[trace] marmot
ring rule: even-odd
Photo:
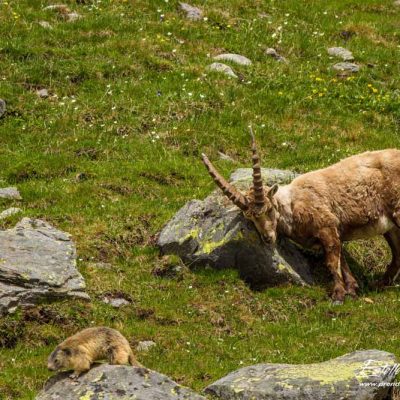
[[[89,370],[92,363],[97,360],[106,359],[112,364],[122,365],[128,363],[133,366],[143,367],[136,359],[126,338],[117,330],[106,327],[95,327],[85,329],[70,337],[57,346],[55,350],[50,355],[48,359],[48,369],[54,371],[61,369],[70,369],[75,372],[70,376],[75,379],[82,373]]]

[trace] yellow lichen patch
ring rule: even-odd
[[[224,236],[221,240],[217,241],[215,241],[204,239],[204,242],[201,243],[201,247],[199,251],[195,254],[200,253],[204,253],[209,254],[217,248],[222,246],[227,243],[227,242],[241,239],[243,236],[241,232],[237,232],[233,237],[228,236]]]
[[[199,237],[199,230],[197,229],[192,229],[190,232],[181,238],[180,237],[179,244],[181,244],[188,240],[189,239],[194,239]]]
[[[335,360],[333,360],[325,363],[302,365],[291,365],[281,370],[276,371],[275,375],[281,379],[288,380],[302,378],[307,378],[311,380],[320,382],[321,385],[331,385],[338,382],[348,381],[354,378],[361,382],[367,377],[377,372],[378,368],[387,366],[387,362],[381,361],[374,361],[374,369],[365,369],[365,362],[342,362]],[[363,374],[359,373],[363,370]]]
[[[92,399],[92,395],[94,395],[94,392],[92,391],[88,391],[87,393],[80,397],[80,400],[90,400]]]

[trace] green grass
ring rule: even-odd
[[[0,121],[0,185],[17,185],[23,197],[23,202],[1,201],[1,207],[22,206],[24,216],[42,218],[71,233],[77,245],[80,271],[84,275],[92,302],[86,303],[73,300],[39,306],[39,315],[21,311],[0,321],[0,399],[33,399],[49,376],[45,359],[60,340],[89,325],[108,325],[121,330],[133,344],[140,340],[155,340],[157,347],[138,357],[143,364],[197,390],[238,367],[261,362],[305,363],[322,361],[357,349],[376,348],[400,354],[399,293],[394,289],[379,293],[364,288],[359,299],[338,308],[331,306],[325,287],[302,288],[284,287],[252,293],[233,271],[186,270],[173,279],[155,277],[152,270],[166,261],[159,259],[153,238],[165,223],[188,200],[205,197],[214,187],[198,157],[204,150],[226,175],[237,167],[249,165],[249,139],[246,126],[253,124],[262,151],[264,166],[286,168],[301,172],[318,168],[360,151],[400,146],[399,11],[390,0],[281,1],[225,0],[195,1],[206,11],[207,21],[189,22],[177,11],[177,1],[65,1],[84,17],[76,23],[65,23],[54,13],[41,10],[45,2],[37,0],[0,1],[0,97],[7,101],[8,112]],[[368,283],[387,261],[387,249],[378,241],[349,246],[361,280]],[[213,56],[223,51],[241,53],[254,61],[251,67],[232,66],[242,79],[237,80],[205,71]],[[329,58],[326,47],[343,46],[351,49],[363,69],[349,79],[340,77],[329,67],[337,61]],[[133,297],[133,305],[117,311],[100,302],[101,294],[112,289],[122,291]],[[263,54],[266,47],[274,47],[290,61],[283,65]],[[103,261],[115,266],[110,271],[95,269],[93,263]],[[46,87],[52,96],[39,100],[34,90]],[[236,162],[218,161],[218,150],[229,154]],[[42,19],[51,23],[54,29],[48,31],[37,25]],[[14,225],[18,217],[1,223],[3,228]],[[76,181],[76,174],[85,174],[86,180]],[[363,301],[363,295],[373,300],[373,304]],[[342,37],[344,31],[351,37],[347,42]]]

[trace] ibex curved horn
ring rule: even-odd
[[[250,126],[250,132],[252,139],[252,149],[253,175],[252,173],[253,179],[253,184],[254,202],[257,207],[262,208],[265,204],[265,199],[261,171],[260,158],[258,154],[256,143],[253,131]]]
[[[209,160],[207,156],[203,152],[202,159],[210,175],[213,179],[216,184],[231,201],[238,207],[243,211],[247,211],[249,207],[248,205],[248,201],[245,196],[238,191],[234,186],[229,183],[220,175],[216,169]]]

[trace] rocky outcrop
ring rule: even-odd
[[[205,397],[197,394],[188,389],[181,386],[164,375],[144,368],[137,368],[129,366],[108,365],[104,364],[95,367],[75,381],[69,378],[69,373],[61,373],[50,379],[45,386],[44,390],[36,397],[36,400],[53,400],[57,399],[70,400],[93,400],[97,399],[124,400],[205,400]]]
[[[162,254],[176,254],[187,264],[191,266],[203,266],[208,265],[218,269],[223,268],[234,268],[238,269],[242,277],[253,287],[259,288],[289,282],[305,285],[313,282],[308,261],[298,247],[286,238],[280,238],[276,249],[268,246],[262,241],[253,224],[244,218],[240,210],[229,201],[220,190],[216,190],[203,201],[193,200],[188,203],[169,221],[160,234],[158,240],[158,245]],[[294,178],[295,174],[289,171],[263,169],[263,175],[266,183],[270,185],[274,183],[288,183]],[[251,184],[251,169],[239,169],[232,174],[231,180],[240,190],[247,190]]]
[[[383,351],[373,350],[358,351],[321,363],[300,365],[280,364],[261,364],[240,369],[215,382],[206,388],[205,392],[223,400],[249,400],[340,400],[384,400],[389,392],[389,387],[384,385],[393,381],[395,377],[396,360],[394,355]]]
[[[69,234],[59,231],[46,222],[39,220],[24,218],[13,228],[8,230],[0,231],[0,315],[12,312],[20,305],[30,305],[45,300],[67,297],[89,298],[85,291],[85,281],[76,268],[76,250]]]

